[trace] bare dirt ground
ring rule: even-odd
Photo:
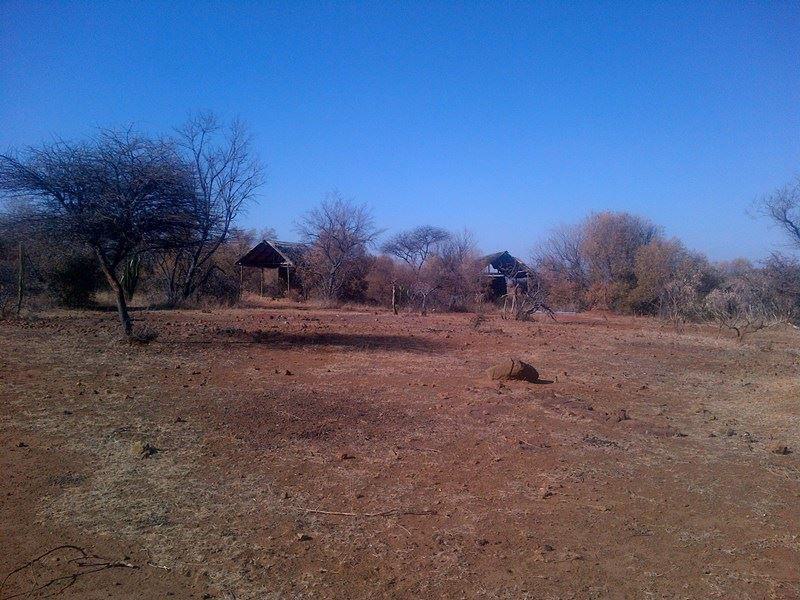
[[[271,305],[249,309],[138,313],[161,335],[149,345],[120,344],[113,312],[54,312],[0,325],[0,577],[62,544],[81,548],[61,548],[10,576],[0,597],[163,598],[800,598],[800,333],[791,329],[754,335],[742,345],[712,329],[693,328],[680,336],[654,320],[581,315],[521,324],[491,317],[477,324],[474,315],[395,316],[384,312],[352,312]],[[530,361],[549,384],[491,383],[482,371],[507,355]],[[159,449],[147,459],[135,455],[131,445],[143,440]],[[775,454],[775,445],[787,445],[793,453]]]

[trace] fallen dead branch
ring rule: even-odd
[[[80,577],[93,573],[116,568],[140,569],[137,565],[122,561],[111,561],[89,553],[83,548],[74,545],[64,544],[51,549],[18,567],[7,574],[0,583],[0,600],[9,600],[20,597],[29,596],[37,592],[48,590],[47,596],[53,596],[61,594],[76,583]],[[69,568],[75,568],[74,572],[52,578],[40,585],[34,575],[34,583],[32,588],[6,596],[2,595],[9,581],[38,565],[42,565],[44,559],[61,551],[76,552],[77,556],[64,561],[61,565],[65,565]]]
[[[376,517],[415,515],[435,515],[439,513],[434,510],[405,510],[395,509],[384,511],[368,513],[360,513],[340,511],[330,511],[307,508],[301,510],[306,513],[317,514],[340,516],[361,517],[367,518]]]

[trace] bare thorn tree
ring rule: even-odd
[[[242,123],[236,120],[227,128],[211,113],[205,113],[191,119],[177,130],[177,146],[187,163],[191,166],[195,187],[193,210],[194,226],[190,243],[178,251],[161,255],[158,262],[166,280],[167,296],[170,303],[184,301],[197,294],[208,281],[216,266],[212,259],[219,248],[225,243],[238,216],[253,201],[257,190],[263,182],[263,170],[259,161],[252,156],[250,136]]]
[[[793,182],[775,191],[761,200],[758,204],[761,212],[770,218],[784,230],[794,245],[800,247],[800,175]]]
[[[318,288],[321,295],[327,302],[335,302],[339,300],[343,288],[349,276],[358,263],[366,254],[367,248],[372,245],[380,232],[376,229],[370,210],[364,205],[360,205],[342,197],[338,191],[332,191],[319,206],[309,211],[296,223],[296,229],[307,248],[301,266],[301,274],[306,285]]]
[[[28,209],[27,225],[32,225],[59,239],[83,245],[93,252],[114,294],[121,323],[126,335],[131,336],[132,324],[119,274],[119,266],[137,253],[179,246],[185,242],[191,225],[194,195],[191,173],[170,144],[142,137],[129,130],[117,131],[106,130],[84,143],[72,143],[60,140],[18,153],[0,155],[0,191],[5,197],[21,201]]]
[[[769,288],[763,272],[748,270],[733,277],[724,285],[713,290],[708,294],[705,300],[706,313],[721,329],[725,328],[735,332],[738,341],[742,341],[746,335],[792,321],[792,308],[781,304]]]
[[[438,288],[440,284],[440,278],[436,269],[429,264],[431,259],[443,243],[451,239],[451,234],[444,229],[432,226],[420,226],[413,229],[396,234],[387,240],[381,247],[382,251],[407,263],[413,272],[412,293],[420,298],[422,315],[426,313],[428,299]]]
[[[516,320],[527,321],[537,312],[543,312],[555,321],[557,317],[547,302],[547,294],[540,278],[528,267],[519,261],[515,262],[503,271],[507,282],[507,293],[502,296],[503,306],[501,313],[502,317],[506,319],[510,316]]]

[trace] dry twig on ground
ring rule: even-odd
[[[42,565],[43,560],[62,551],[74,552],[79,555],[60,563],[68,568],[73,568],[74,572],[54,577],[41,584],[37,580],[34,573],[33,578],[34,582],[32,588],[5,596],[1,595],[0,600],[9,600],[20,597],[29,597],[33,594],[45,590],[55,590],[45,595],[50,596],[59,595],[75,584],[81,576],[115,568],[139,569],[137,565],[122,561],[111,561],[89,553],[83,548],[73,545],[65,544],[53,548],[18,567],[7,574],[0,583],[0,595],[4,591],[7,584],[17,576],[22,574],[38,565]]]

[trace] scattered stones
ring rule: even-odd
[[[537,382],[539,379],[539,375],[536,369],[531,365],[518,359],[508,358],[488,369],[486,373],[491,380],[516,380],[532,382]]]
[[[615,441],[604,439],[594,435],[587,435],[583,439],[584,442],[589,445],[598,447],[619,448],[619,444]]]
[[[148,458],[157,453],[158,449],[149,443],[142,440],[137,440],[132,443],[131,447],[131,451],[133,455],[138,457],[142,459]]]

